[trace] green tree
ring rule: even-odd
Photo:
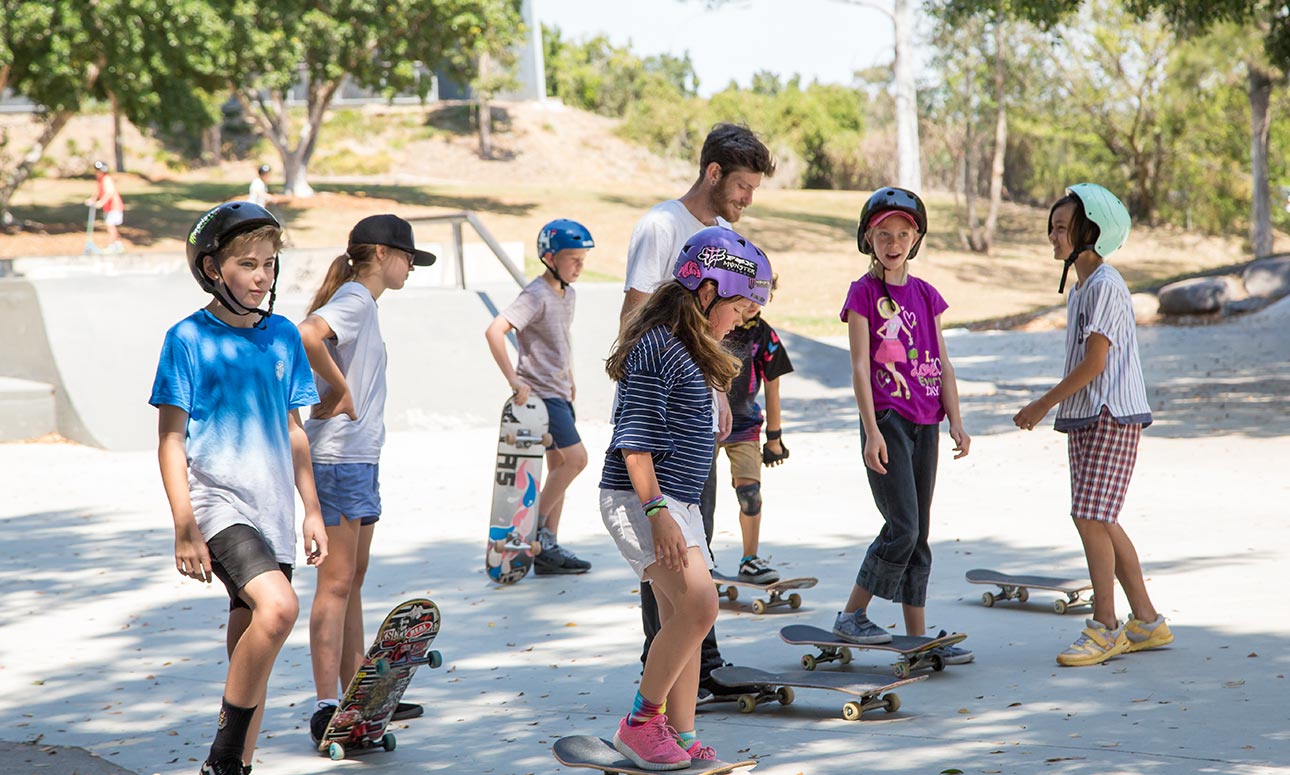
[[[137,125],[182,125],[196,130],[217,120],[210,92],[220,85],[212,52],[224,45],[223,24],[205,0],[36,0],[32,2],[0,0],[0,93],[7,87],[36,103],[41,130],[32,145],[19,159],[0,159],[0,217],[6,225],[13,221],[8,208],[14,192],[28,179],[47,148],[71,118],[91,100],[110,101],[125,118]]]
[[[501,40],[514,45],[522,33],[517,0],[214,0],[209,1],[219,9],[231,36],[220,61],[236,97],[257,131],[272,143],[281,156],[288,194],[311,196],[307,172],[328,108],[346,79],[389,96],[410,89],[425,97],[432,84],[427,68],[442,66],[461,82],[469,82],[478,75],[479,54]],[[303,116],[294,116],[287,110],[287,95],[296,85],[304,88],[306,105]]]

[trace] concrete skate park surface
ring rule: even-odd
[[[1082,552],[1067,514],[1068,485],[1064,438],[1050,430],[1023,433],[1010,428],[1011,415],[1060,376],[1062,334],[951,334],[946,338],[958,373],[973,453],[955,462],[944,434],[932,529],[935,561],[927,608],[929,629],[964,630],[977,659],[902,689],[901,711],[842,721],[842,694],[802,690],[791,707],[765,706],[748,716],[722,704],[700,714],[698,732],[724,759],[759,757],[758,773],[1242,773],[1290,772],[1290,651],[1283,590],[1290,561],[1290,406],[1290,301],[1255,315],[1213,327],[1139,330],[1157,421],[1145,434],[1122,522],[1137,543],[1156,605],[1169,617],[1178,641],[1168,649],[1124,656],[1096,668],[1059,669],[1052,658],[1078,635],[1083,615],[1056,616],[1047,593],[1034,592],[1030,604],[984,608],[962,574],[973,567],[1084,576]],[[395,602],[426,594],[442,607],[444,668],[418,672],[407,698],[426,705],[426,717],[397,724],[398,749],[333,764],[310,751],[307,726],[313,698],[307,624],[315,571],[297,566],[302,615],[273,672],[255,775],[337,772],[556,773],[550,742],[568,733],[609,736],[632,700],[639,669],[638,585],[601,526],[596,500],[600,452],[606,444],[609,385],[599,366],[616,325],[618,288],[578,287],[579,425],[593,462],[569,490],[560,539],[595,566],[588,576],[530,578],[498,589],[483,574],[482,552],[497,412],[506,389],[481,340],[488,309],[470,293],[410,289],[382,298],[382,321],[390,352],[391,414],[413,418],[391,433],[381,465],[384,508],[363,597],[368,635]],[[195,773],[211,742],[225,670],[223,589],[183,579],[174,571],[171,523],[149,441],[135,448],[47,444],[0,444],[5,491],[0,567],[7,603],[0,615],[0,739],[81,748],[131,772]],[[819,576],[800,609],[754,616],[741,604],[723,603],[717,627],[726,660],[773,671],[796,670],[804,650],[781,643],[776,632],[789,622],[829,626],[881,521],[866,487],[844,345],[785,336],[798,372],[783,380],[788,461],[764,475],[763,551],[784,574]],[[192,294],[161,316],[135,298],[114,313],[113,333],[140,326],[141,339],[114,342],[111,372],[143,369],[128,393],[150,438],[156,414],[144,404],[164,326],[201,304]],[[740,552],[734,493],[721,488],[715,549],[721,567],[732,572]],[[0,772],[36,772],[27,748],[0,748]],[[879,600],[869,609],[876,622],[898,629],[899,607]],[[845,670],[886,669],[889,659],[860,651]]]

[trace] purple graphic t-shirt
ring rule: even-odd
[[[869,274],[851,284],[840,318],[845,323],[852,312],[864,316],[869,323],[872,389],[875,413],[880,414],[887,409],[893,409],[908,420],[918,424],[938,424],[946,416],[941,400],[941,354],[935,318],[949,307],[942,296],[928,283],[910,275],[905,285],[884,284]]]

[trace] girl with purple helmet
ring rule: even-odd
[[[673,270],[674,280],[661,285],[629,318],[607,361],[607,373],[619,384],[613,432],[600,483],[600,507],[606,527],[638,578],[653,585],[662,625],[650,648],[631,712],[621,721],[614,739],[615,748],[643,768],[664,770],[688,767],[692,760],[717,759],[714,750],[701,744],[693,730],[702,640],[717,618],[717,600],[698,502],[714,456],[711,389],[726,391],[742,365],[720,342],[742,319],[743,313],[768,302],[772,275],[766,254],[733,230],[711,226],[694,234],[681,250]]]
[[[861,211],[857,235],[859,251],[871,257],[867,274],[851,284],[840,317],[848,326],[854,391],[860,418],[863,457],[873,498],[885,524],[868,549],[845,607],[836,617],[832,633],[845,640],[860,644],[890,643],[893,636],[866,616],[868,607],[874,596],[901,604],[907,636],[925,636],[925,603],[932,558],[929,543],[930,509],[938,462],[940,421],[948,418],[956,459],[967,456],[971,441],[962,424],[956,380],[941,330],[941,315],[948,305],[934,287],[909,273],[909,264],[915,257],[927,232],[927,211],[915,192],[886,186],[874,192]],[[944,646],[937,651],[946,664],[971,661],[973,653],[960,647]]]

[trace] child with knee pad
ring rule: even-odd
[[[772,327],[761,317],[760,308],[749,308],[740,324],[723,340],[727,348],[742,360],[741,370],[727,392],[732,418],[732,431],[719,445],[730,462],[732,483],[739,506],[739,518],[742,537],[742,554],[738,570],[738,579],[755,583],[773,583],[781,577],[759,554],[760,524],[762,514],[761,473],[763,464],[774,467],[789,457],[789,451],[782,441],[779,378],[793,369],[785,347]],[[766,409],[764,415],[756,400],[764,384]],[[759,446],[763,421],[766,425],[766,445]],[[772,290],[778,280],[774,278]]]
[[[175,528],[175,564],[180,574],[208,583],[213,575],[223,581],[231,601],[225,642],[229,658],[218,729],[200,773],[204,775],[242,775],[250,768],[272,667],[298,616],[298,601],[290,583],[296,553],[293,485],[306,509],[302,529],[308,565],[321,566],[327,555],[327,537],[314,484],[308,440],[297,411],[319,400],[297,327],[273,312],[281,235],[279,222],[261,206],[239,200],[221,205],[199,218],[187,238],[188,266],[202,289],[214,297],[209,304],[173,326],[166,334],[150,400],[159,410],[159,465]],[[258,308],[268,296],[267,310]]]

